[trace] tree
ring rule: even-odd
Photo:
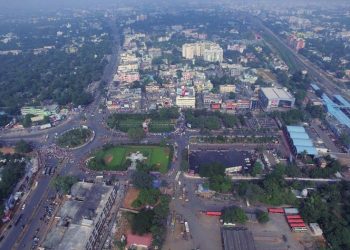
[[[31,119],[32,115],[28,114],[26,115],[25,115],[22,121],[22,123],[23,127],[27,128],[31,127],[32,123]]]
[[[254,164],[253,168],[252,169],[251,174],[254,178],[256,175],[262,174],[261,173],[263,169],[262,164],[260,162],[256,161]]]
[[[32,146],[27,142],[21,139],[21,140],[16,143],[15,148],[15,152],[18,153],[28,153],[32,151]]]
[[[151,228],[153,224],[153,220],[154,216],[155,215],[153,210],[143,209],[139,212],[139,213],[135,215],[132,221],[132,229],[133,233],[135,233],[139,235],[143,235],[143,234],[151,232]]]
[[[243,224],[247,222],[248,218],[245,212],[242,208],[236,207],[228,207],[223,210],[222,213],[221,219],[226,223],[238,223]]]
[[[225,175],[225,166],[219,163],[214,163],[210,164],[202,165],[199,169],[199,175],[202,177],[208,177],[220,175],[223,176]]]
[[[209,177],[209,188],[217,192],[226,193],[230,192],[232,188],[232,182],[228,177],[221,175],[217,175]]]
[[[140,189],[147,189],[152,187],[152,183],[153,179],[151,175],[143,171],[137,171],[133,173],[132,177],[132,181],[135,187],[139,188]]]
[[[340,139],[340,140],[343,145],[348,147],[349,145],[350,147],[350,137],[349,133],[343,132],[342,134],[341,132]]]
[[[160,191],[157,189],[141,189],[137,199],[132,202],[132,206],[136,208],[141,207],[146,205],[150,205],[152,206],[156,204],[160,196]]]
[[[71,186],[72,187],[78,180],[76,177],[72,176],[55,176],[50,185],[55,188],[57,192],[64,194],[66,194],[70,193]]]
[[[268,222],[269,221],[269,217],[268,213],[263,211],[259,211],[257,214],[257,218],[259,222],[259,223],[263,224]]]
[[[142,128],[130,128],[127,133],[128,133],[128,136],[131,140],[138,141],[142,140],[145,136],[145,134]]]

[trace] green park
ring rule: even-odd
[[[87,128],[77,128],[69,130],[60,135],[57,139],[57,143],[60,147],[69,148],[75,148],[85,144],[86,143],[90,140],[93,135],[93,131]]]
[[[138,165],[148,169],[149,170],[158,171],[162,173],[167,173],[169,162],[170,164],[171,151],[169,147],[155,146],[133,145],[124,145],[122,146],[117,146],[105,147],[95,153],[88,163],[88,168],[98,171],[125,171],[130,166],[131,162],[128,158],[131,154],[136,153],[140,153],[144,157],[143,161],[138,163]]]

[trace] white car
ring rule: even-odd
[[[24,210],[26,206],[26,204],[23,204],[21,209]]]

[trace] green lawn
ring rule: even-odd
[[[125,161],[126,163],[126,157],[133,153],[138,151],[142,153],[146,158],[147,156],[146,164],[151,166],[156,165],[158,169],[161,173],[166,173],[168,169],[170,153],[170,149],[168,147],[152,146],[117,146],[107,150],[103,150],[99,151],[95,154],[95,160],[90,163],[89,167],[95,170],[120,170],[126,170]]]

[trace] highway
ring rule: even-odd
[[[76,166],[83,163],[84,157],[97,148],[101,147],[106,141],[123,142],[129,139],[125,136],[119,136],[104,126],[104,119],[107,114],[98,112],[99,107],[103,97],[99,91],[96,91],[94,100],[84,111],[88,118],[86,122],[82,121],[81,114],[71,114],[68,119],[57,126],[47,130],[41,131],[24,131],[13,133],[8,133],[8,131],[3,131],[0,135],[0,140],[8,144],[12,144],[21,139],[30,141],[43,157],[45,164],[55,167],[56,173],[51,176],[41,174],[43,165],[39,170],[38,185],[30,193],[26,200],[24,209],[17,212],[13,219],[2,234],[4,237],[0,244],[0,249],[32,249],[33,238],[40,237],[47,225],[44,219],[47,209],[53,201],[49,199],[56,196],[56,191],[50,188],[50,182],[53,176],[60,175],[72,174],[81,179],[92,178],[82,169]],[[55,140],[55,133],[60,134],[67,130],[85,124],[95,132],[95,139],[87,145],[74,151],[66,150],[59,151],[56,156],[48,156],[47,149],[54,146]],[[115,73],[119,59],[120,43],[117,27],[114,17],[110,22],[112,29],[113,44],[112,53],[109,62],[106,66],[100,83],[103,82],[110,83]],[[20,215],[20,220],[16,226],[14,223]],[[48,136],[47,140],[44,139]]]
[[[248,14],[247,16],[249,21],[257,28],[260,28],[262,31],[271,36],[278,45],[278,47],[282,47],[289,56],[293,57],[300,67],[308,71],[308,73],[315,82],[318,85],[323,88],[324,92],[331,96],[335,94],[341,94],[346,98],[350,100],[350,94],[346,90],[345,86],[342,86],[342,84],[336,83],[331,79],[329,77],[327,74],[312,63],[306,58],[298,53],[286,44],[286,42],[284,41],[270,29],[257,17]],[[261,35],[264,37],[264,34]]]

